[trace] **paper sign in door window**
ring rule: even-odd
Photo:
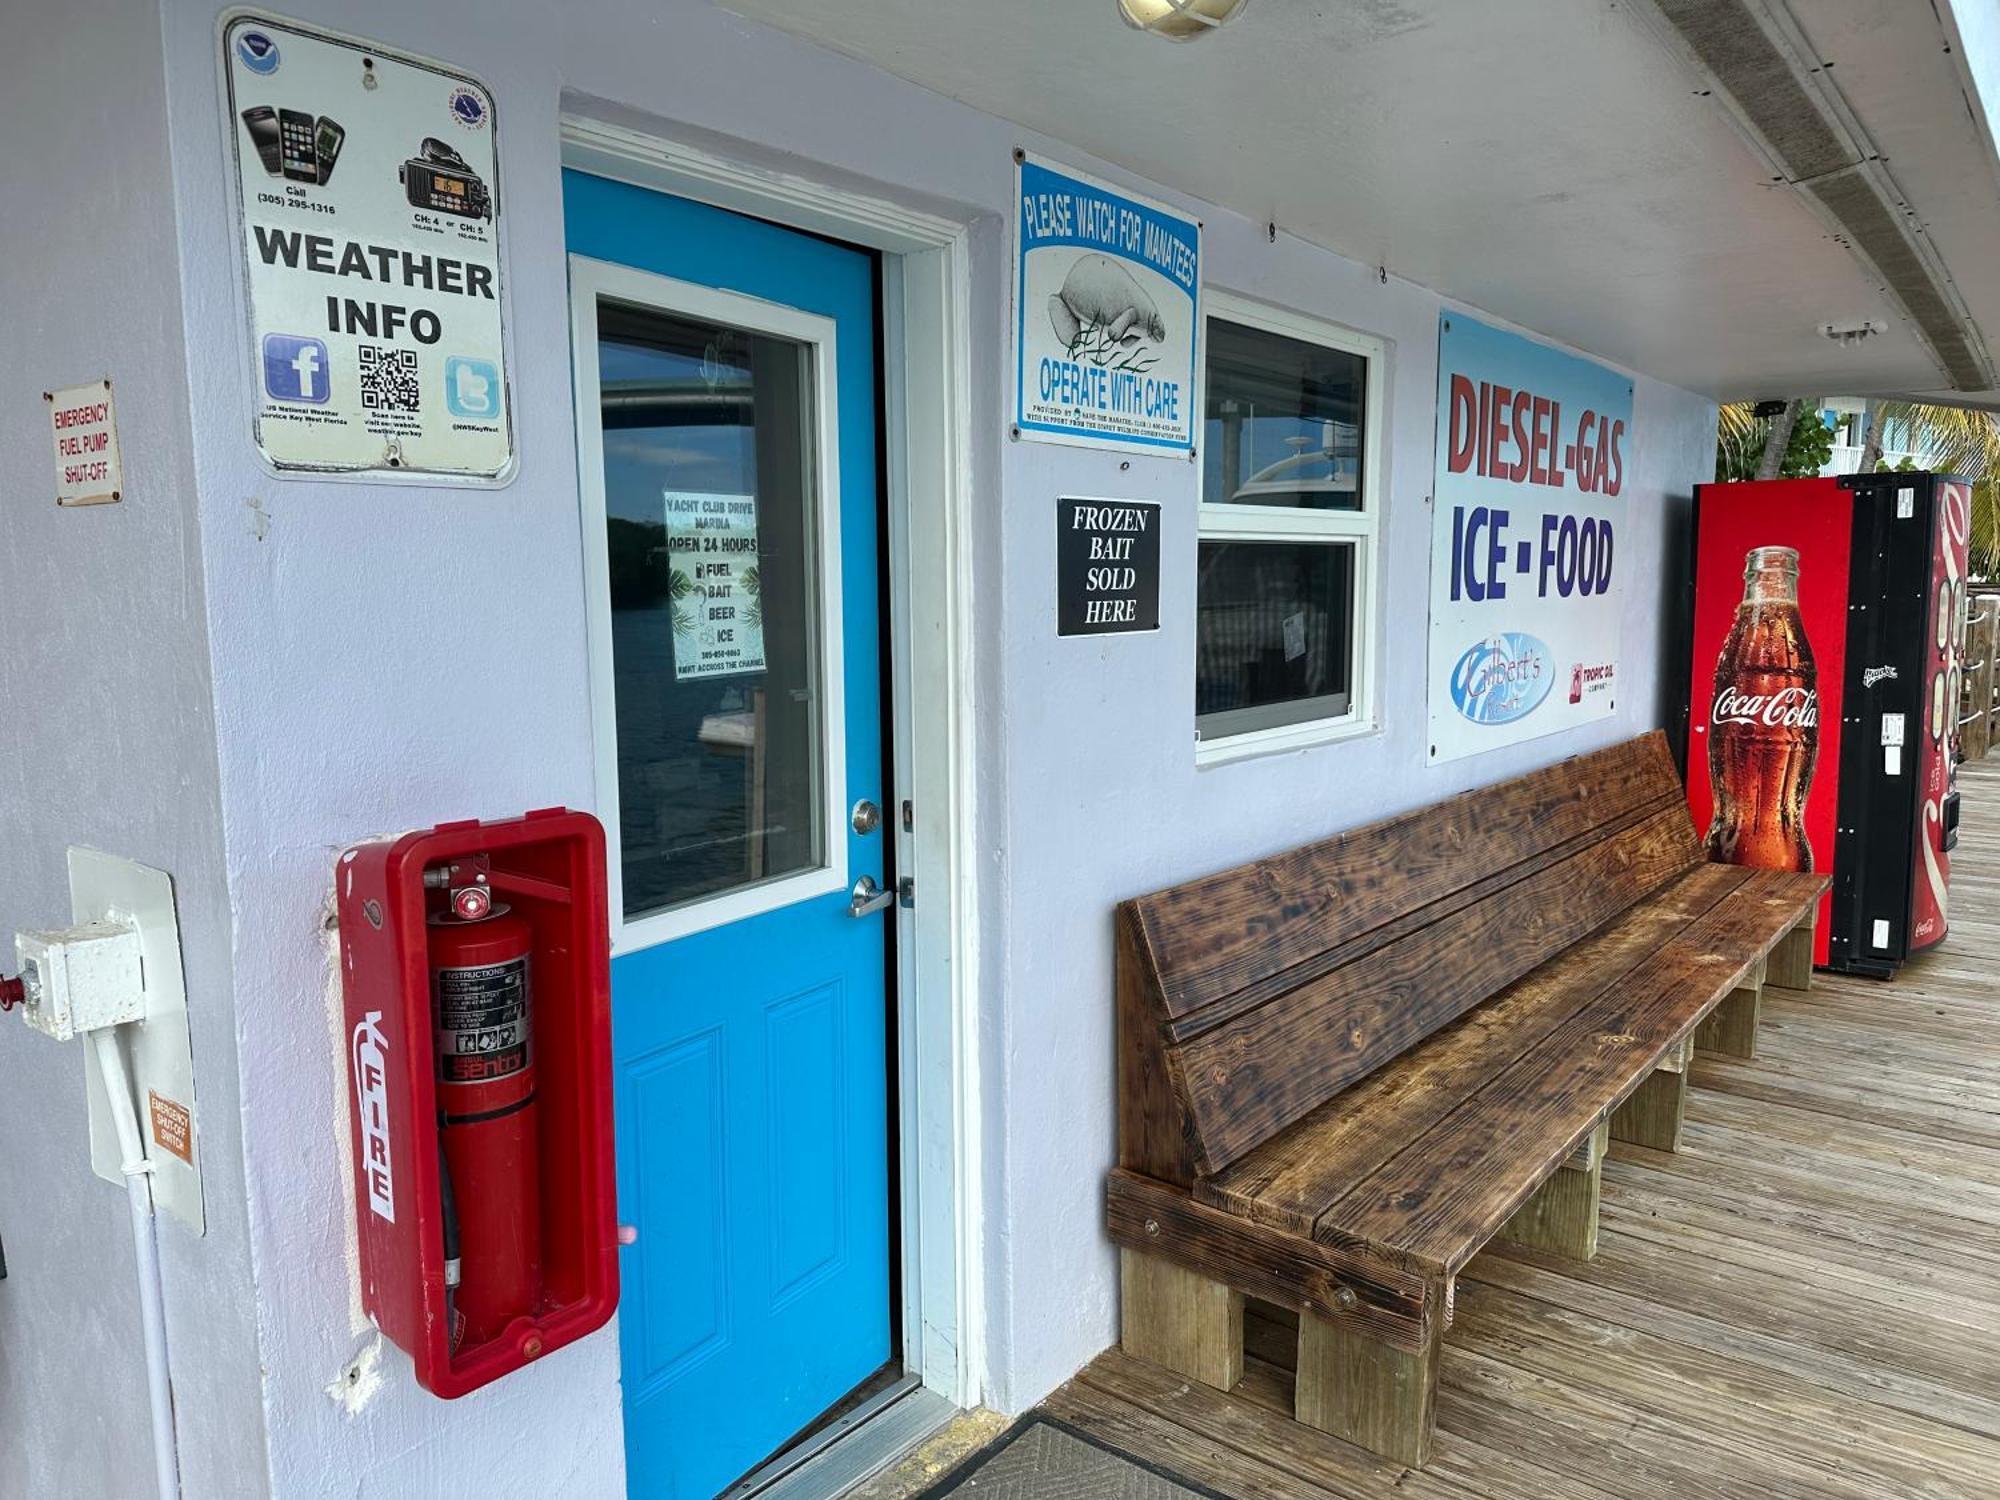
[[[761,671],[765,668],[756,499],[749,495],[665,491],[664,496],[676,681]]]

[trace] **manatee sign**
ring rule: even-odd
[[[1016,437],[1081,445],[1185,453],[1193,450],[1196,341],[1200,279],[1200,224],[1170,210],[1017,152],[1016,379],[1013,427]]]
[[[1580,358],[1447,310],[1440,324],[1428,660],[1429,758],[1433,763],[1456,759],[1604,718],[1616,710],[1627,484],[1633,464],[1633,386],[1625,376]]]

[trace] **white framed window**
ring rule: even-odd
[[[1386,345],[1376,338],[1222,293],[1208,291],[1204,331],[1202,452],[1196,599],[1196,758],[1203,763],[1348,737],[1377,727],[1375,609],[1380,546],[1383,398]]]
[[[839,519],[835,323],[812,313],[611,263],[571,256],[572,325],[597,809],[606,831],[615,956],[848,888],[846,806],[829,741],[845,722]],[[735,608],[755,626],[753,656],[710,639],[689,603],[704,587],[693,535],[711,538],[702,550],[754,560],[755,578],[738,563]]]

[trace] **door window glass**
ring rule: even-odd
[[[598,326],[624,914],[628,920],[824,865],[823,771],[825,736],[817,596],[813,349],[803,343],[600,298]]]

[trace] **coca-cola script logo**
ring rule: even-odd
[[[1794,686],[1771,694],[1743,693],[1731,685],[1723,687],[1714,700],[1711,717],[1713,724],[1743,723],[1773,728],[1816,728],[1818,723],[1817,690]]]

